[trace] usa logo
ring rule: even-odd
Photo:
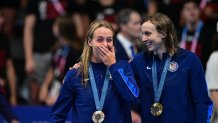
[[[179,67],[178,63],[174,61],[171,61],[169,65],[168,70],[171,72],[175,72]]]

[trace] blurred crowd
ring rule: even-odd
[[[163,13],[169,16],[173,21],[176,28],[180,43],[177,45],[197,54],[201,60],[205,71],[207,68],[207,62],[211,54],[218,49],[218,0],[197,0],[189,2],[182,0],[0,0],[0,90],[10,103],[12,105],[53,105],[57,97],[63,79],[67,70],[79,61],[85,35],[90,22],[96,19],[103,19],[109,21],[113,26],[116,31],[116,54],[117,60],[132,60],[136,54],[146,49],[140,40],[141,32],[141,22],[147,16],[157,12]],[[216,68],[218,72],[218,67]]]

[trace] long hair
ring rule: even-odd
[[[160,13],[156,13],[156,14],[149,16],[146,18],[145,19],[143,22],[144,23],[148,21],[149,21],[153,24],[155,25],[157,31],[162,34],[166,36],[164,39],[164,44],[166,48],[168,53],[171,55],[175,54],[177,51],[178,40],[177,37],[175,28],[171,19],[165,15]]]
[[[104,20],[97,20],[93,21],[90,25],[86,35],[84,45],[82,54],[80,58],[81,58],[80,60],[81,64],[80,69],[79,69],[82,74],[82,84],[87,85],[88,81],[87,82],[88,76],[88,72],[89,64],[91,57],[92,53],[92,49],[91,46],[88,45],[88,41],[92,39],[94,34],[95,30],[102,27],[110,29],[113,33],[113,37],[114,36],[114,32],[113,28],[110,23]]]

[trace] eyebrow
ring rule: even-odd
[[[95,37],[103,38],[105,37],[101,36],[97,36]],[[104,38],[113,38],[112,36],[111,36],[107,37]]]

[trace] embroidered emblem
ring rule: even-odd
[[[179,67],[178,63],[174,61],[171,61],[169,66],[168,69],[170,72],[175,72]]]
[[[149,70],[152,68],[148,66],[145,68]]]

